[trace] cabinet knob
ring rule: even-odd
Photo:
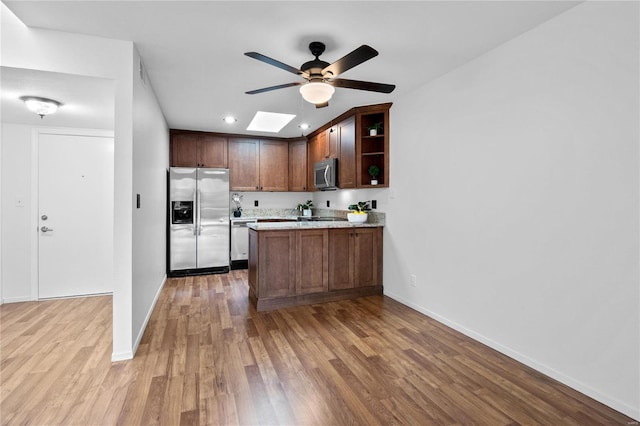
[[[256,185],[256,189],[259,189],[258,185],[257,187]]]

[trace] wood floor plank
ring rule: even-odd
[[[387,297],[377,296],[258,313],[248,301],[247,271],[238,270],[225,274],[167,279],[133,360],[111,363],[112,299],[108,296],[0,305],[0,424],[97,425],[247,425],[251,424],[312,425],[372,425],[381,424],[434,425],[469,424],[504,425],[586,425],[633,424],[633,420]]]

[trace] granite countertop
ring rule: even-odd
[[[230,216],[230,220],[282,220],[297,221],[298,216],[280,216],[274,215],[276,216],[254,215],[243,215],[239,217]]]
[[[229,219],[264,220],[281,220],[278,222],[268,222],[248,223],[247,227],[256,231],[267,230],[284,230],[307,229],[338,228],[353,228],[376,227],[383,227],[385,223],[384,213],[376,212],[369,212],[369,216],[366,223],[351,223],[347,221],[322,221],[321,219],[316,221],[298,221],[299,213],[297,210],[289,209],[245,209],[241,217],[237,218],[232,217]],[[313,209],[314,216],[342,217],[346,219],[348,211],[341,210],[317,209]]]
[[[385,226],[381,223],[352,223],[345,221],[307,221],[295,222],[276,222],[252,223],[246,224],[248,228],[258,231],[269,230],[286,230],[307,229],[338,228],[353,228],[376,227],[380,227]]]

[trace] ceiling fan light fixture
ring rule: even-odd
[[[24,96],[19,99],[25,102],[28,109],[38,114],[42,118],[46,115],[48,115],[56,112],[57,110],[62,104],[58,101],[46,98],[31,96]]]
[[[303,98],[308,102],[315,104],[322,104],[328,102],[332,96],[335,91],[334,87],[329,84],[322,82],[310,82],[301,86],[299,90]]]

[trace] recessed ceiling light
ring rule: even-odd
[[[232,124],[236,122],[238,120],[235,117],[231,116],[227,116],[223,118],[223,121],[228,124]]]
[[[303,130],[305,130],[310,128],[310,125],[307,123],[302,123],[298,126]]]
[[[247,128],[247,130],[268,132],[277,133],[293,119],[296,116],[291,114],[274,113],[258,111]]]

